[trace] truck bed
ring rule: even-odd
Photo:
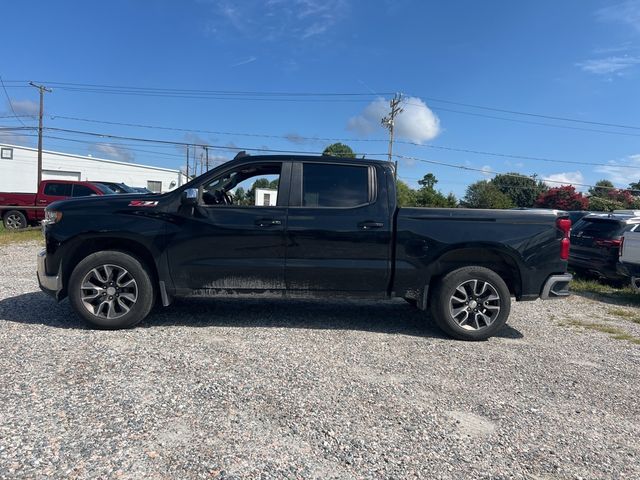
[[[540,287],[551,274],[565,273],[567,262],[559,257],[559,242],[563,234],[559,229],[553,228],[559,218],[569,218],[566,212],[551,210],[495,210],[483,209],[399,208],[396,217],[395,279],[393,287],[396,295],[417,298],[423,292],[415,291],[417,285],[428,286],[432,277],[436,277],[453,264],[469,264],[484,265],[514,279],[513,285],[522,285],[512,293],[520,300],[535,299],[540,295]]]

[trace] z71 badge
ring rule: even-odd
[[[137,200],[132,200],[129,204],[128,206],[137,207],[153,207],[157,206],[158,202],[158,201]]]

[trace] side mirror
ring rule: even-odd
[[[194,206],[198,204],[198,189],[194,188],[188,188],[182,192],[181,201],[182,205]]]

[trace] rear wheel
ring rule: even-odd
[[[632,277],[631,278],[631,286],[636,292],[640,292],[640,277],[636,277],[634,276]]]
[[[434,289],[430,310],[432,317],[440,328],[450,336],[464,340],[483,340],[492,336],[503,327],[508,318],[510,310],[510,293],[507,286],[500,276],[491,270],[483,267],[470,266],[457,269],[445,275],[438,286]]]
[[[10,210],[4,214],[3,219],[4,227],[7,229],[14,230],[26,228],[28,224],[26,216],[21,212],[17,210]]]
[[[79,263],[72,272],[69,282],[68,293],[70,301],[76,313],[95,326],[110,329],[129,328],[139,323],[147,316],[153,305],[154,293],[151,276],[144,265],[136,258],[126,253],[118,251],[105,251],[91,254]]]

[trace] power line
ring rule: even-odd
[[[255,101],[355,101],[359,102],[371,97],[380,97],[394,94],[389,92],[372,93],[354,92],[303,92],[271,91],[247,91],[192,89],[163,88],[157,87],[134,87],[130,86],[64,82],[45,82],[51,85],[55,85],[60,89],[72,92],[101,93],[148,96],[163,96],[183,98]],[[519,110],[501,108],[471,103],[452,101],[429,96],[421,96],[431,102],[441,103],[516,115],[592,125],[596,125],[636,130],[640,130],[640,126],[630,125],[619,123],[585,120],[564,116],[527,112]],[[527,122],[522,120],[499,117],[477,113],[436,107],[435,110],[445,111],[494,119],[538,125],[610,134],[622,135],[626,132],[616,132],[604,130],[580,128],[540,122]],[[13,80],[6,83],[19,84],[23,81]],[[322,100],[315,100],[311,97],[315,97]],[[637,136],[633,134],[625,133],[628,135]]]
[[[26,126],[24,123],[16,113],[13,106],[13,103],[8,93],[3,80],[1,76],[0,77],[0,82],[4,91],[6,97],[10,108],[12,112],[14,117],[24,126]]]
[[[129,137],[65,129],[61,129],[50,127],[46,127],[47,130],[51,130],[108,138],[122,139],[141,142],[156,142],[164,144],[213,148],[213,149],[234,151],[243,150],[276,153],[314,155],[320,155],[320,152],[308,151],[284,150],[261,148],[220,146],[207,144],[199,144],[142,138],[136,137]],[[522,178],[549,183],[553,183],[563,185],[570,185],[593,188],[616,189],[616,187],[608,187],[572,182],[559,181],[541,177],[518,174],[506,172],[499,172],[487,169],[427,159],[411,156],[397,154],[393,154],[393,157],[406,160],[410,160],[428,164],[442,166],[464,170],[479,172],[485,174],[500,175],[518,178]],[[375,157],[388,156],[384,153],[358,153],[358,155],[365,155],[369,157]],[[62,140],[77,141],[74,139],[69,139],[53,136],[49,138],[56,138]]]
[[[427,96],[421,96],[421,98],[434,102],[468,107],[504,113],[541,118],[587,124],[620,128],[640,130],[640,126],[635,126],[622,124],[602,122],[583,120],[569,117],[557,116],[512,110],[500,108],[484,106],[483,105],[471,104],[440,99]]]
[[[580,131],[617,135],[637,137],[640,137],[640,134],[625,132],[621,132],[580,127],[565,125],[561,125],[549,123],[524,120],[513,118],[508,118],[474,112],[469,112],[445,108],[443,107],[433,107],[429,106],[429,108],[437,112],[443,111],[477,117],[486,118],[524,124],[543,126]],[[410,105],[424,107],[424,105],[409,102],[405,102],[405,105]]]
[[[240,151],[244,150],[291,154],[305,154],[316,155],[319,153],[312,151],[290,150],[262,148],[242,147],[223,145],[219,145],[197,142],[173,141],[158,139],[153,139],[137,137],[124,136],[109,134],[51,127],[45,127],[46,130],[63,132],[107,138],[120,139],[132,141],[173,145],[194,146],[204,148],[209,148],[217,150],[232,151]],[[369,153],[355,152],[358,156],[363,155],[376,156],[387,155],[383,153]]]
[[[53,86],[64,87],[75,87],[105,89],[133,91],[145,91],[162,92],[185,93],[205,94],[220,95],[250,95],[273,96],[317,96],[321,97],[330,96],[344,97],[347,96],[361,96],[365,97],[376,96],[393,95],[393,92],[368,93],[358,92],[294,92],[262,91],[245,91],[223,90],[193,89],[184,89],[153,87],[140,87],[94,84],[63,82],[56,82],[49,81],[43,82]],[[6,83],[21,83],[26,82],[19,80],[11,80]]]
[[[437,165],[460,169],[464,170],[480,172],[486,174],[500,175],[518,178],[524,178],[537,181],[541,181],[547,183],[554,183],[564,185],[570,185],[594,188],[599,188],[618,189],[615,187],[601,187],[596,185],[584,184],[580,183],[555,180],[541,177],[518,174],[507,172],[498,172],[487,169],[480,168],[457,164],[453,164],[445,162],[425,159],[421,158],[401,155],[394,155],[395,157],[407,160],[411,160],[429,164]]]
[[[51,115],[51,120],[61,119],[99,124],[123,126],[170,131],[193,133],[203,133],[217,135],[283,139],[290,141],[291,136],[283,135],[259,134],[254,133],[219,131],[200,129],[192,129],[152,125],[136,123],[108,121],[59,115]],[[422,144],[415,142],[398,140],[394,140],[394,143],[413,146],[421,148],[426,148],[435,149],[505,158],[515,159],[590,166],[611,166],[611,164],[605,163],[590,162],[566,160],[534,156],[493,152],[485,151],[474,149],[453,147],[429,144]],[[350,138],[316,137],[297,136],[295,137],[302,140],[336,142],[388,142],[388,139],[362,139]],[[633,165],[621,164],[616,166],[628,168],[638,168],[638,165]]]

